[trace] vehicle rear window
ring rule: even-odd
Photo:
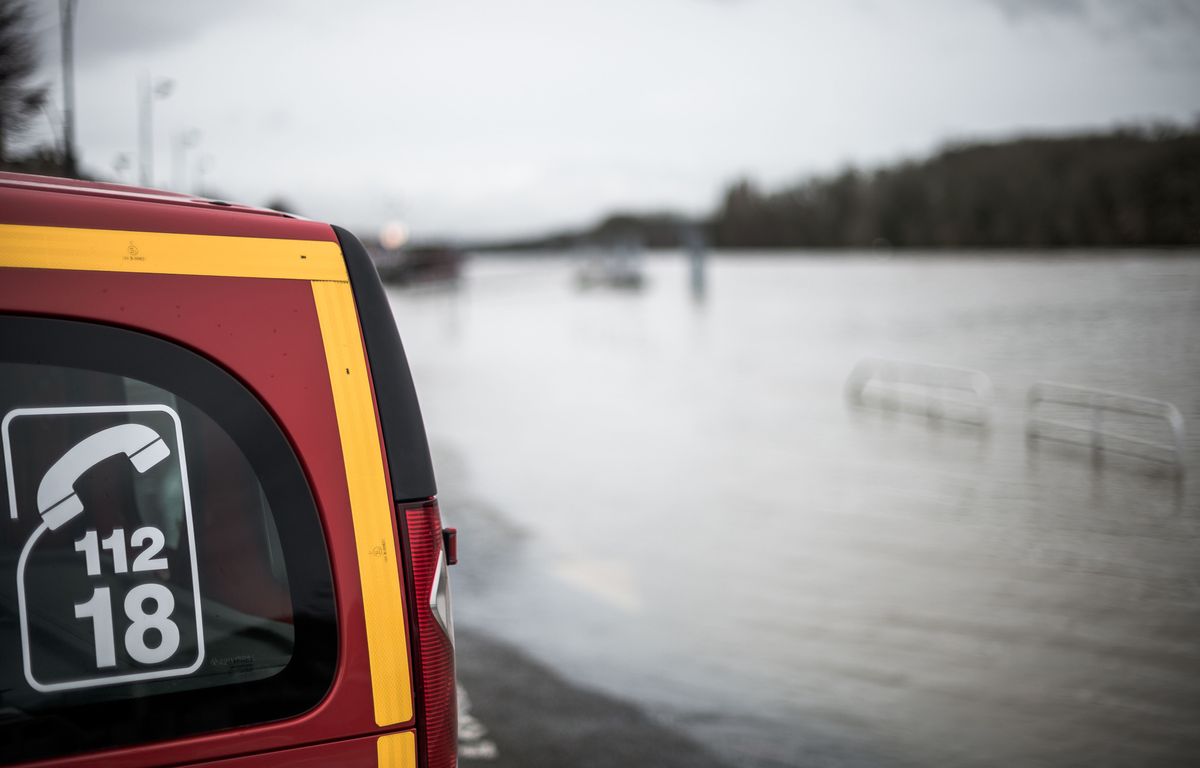
[[[284,718],[312,708],[328,689],[337,652],[329,561],[315,504],[297,456],[265,407],[237,379],[211,361],[162,339],[114,327],[69,321],[0,315],[0,427],[4,457],[0,557],[0,754],[8,760],[54,756],[116,745],[153,741]]]

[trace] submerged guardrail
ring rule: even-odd
[[[1090,446],[1096,456],[1105,451],[1130,455],[1146,460],[1173,465],[1181,475],[1185,467],[1184,419],[1177,407],[1166,401],[1087,387],[1044,381],[1031,385],[1027,393],[1026,435],[1029,440],[1043,439]],[[1125,414],[1166,423],[1173,439],[1168,443],[1158,442],[1117,431],[1105,422],[1105,416],[1110,413]],[[1087,414],[1087,425],[1082,425],[1044,416],[1039,413],[1048,404]],[[1169,460],[1161,454],[1170,454]],[[1130,450],[1131,446],[1143,450]]]
[[[920,414],[935,420],[945,419],[986,427],[991,421],[993,390],[989,377],[980,371],[960,367],[871,358],[865,358],[857,363],[847,378],[845,389],[847,399],[854,405]]]

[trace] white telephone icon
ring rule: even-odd
[[[54,531],[84,510],[73,486],[87,470],[104,460],[121,453],[125,454],[138,472],[143,473],[170,455],[170,449],[155,430],[142,424],[128,423],[109,427],[84,439],[71,448],[48,469],[37,490],[37,506],[47,528]]]

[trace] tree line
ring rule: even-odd
[[[1155,126],[1079,136],[1023,138],[1004,142],[951,145],[923,161],[907,162],[869,172],[850,169],[833,176],[817,178],[769,192],[744,179],[730,186],[707,226],[713,244],[724,247],[862,247],[882,244],[897,247],[1072,247],[1179,246],[1200,244],[1200,130]]]

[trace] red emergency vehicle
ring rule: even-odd
[[[412,380],[386,295],[362,245],[344,229],[276,212],[145,189],[0,173],[0,413],[4,460],[0,510],[0,763],[63,766],[453,766],[457,760],[453,637],[446,566],[454,561],[453,532],[442,529],[428,447]]]

